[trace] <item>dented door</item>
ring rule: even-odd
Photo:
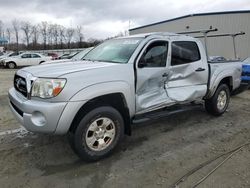
[[[180,102],[184,102],[193,101],[198,99],[202,99],[205,95],[207,90],[208,74],[208,66],[206,60],[206,54],[198,49],[202,49],[201,43],[192,41],[175,41],[171,43],[171,58],[169,67],[169,71],[168,80],[166,83],[166,89],[168,97],[176,103]]]
[[[167,81],[168,69],[167,70],[166,65],[168,54],[168,41],[162,40],[159,40],[151,42],[144,48],[137,61],[137,69],[136,74],[137,72],[136,93],[136,109],[137,113],[143,113],[159,108],[169,102],[166,92],[165,87],[166,79]]]

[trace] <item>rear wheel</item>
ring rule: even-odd
[[[10,69],[14,69],[16,66],[17,65],[13,62],[9,62],[8,65],[9,70]]]
[[[217,89],[212,98],[205,100],[205,107],[207,111],[208,112],[213,115],[218,116],[222,115],[227,109],[229,104],[230,98],[230,92],[228,86],[225,84],[221,84]]]
[[[86,161],[96,161],[101,159],[107,156],[112,153],[122,139],[124,134],[124,122],[122,117],[118,111],[112,107],[106,106],[100,107],[94,109],[84,116],[75,130],[74,133],[71,132],[70,144],[72,148],[77,154],[80,158]]]
[[[45,62],[46,61],[42,61],[38,64],[41,64]]]

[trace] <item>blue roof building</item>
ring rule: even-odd
[[[0,37],[0,45],[4,45],[8,43],[8,40],[2,37]]]

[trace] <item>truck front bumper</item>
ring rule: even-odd
[[[56,130],[59,120],[64,109],[67,104],[67,102],[53,102],[55,103],[49,102],[38,101],[32,100],[28,100],[20,94],[13,88],[12,87],[9,91],[9,102],[10,108],[18,121],[29,131],[33,132],[46,133],[54,133]]]

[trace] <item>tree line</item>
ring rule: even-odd
[[[19,21],[15,18],[7,28],[4,24],[0,19],[0,36],[8,40],[8,44],[4,46],[8,50],[18,51],[19,50],[45,50],[54,49],[77,48],[83,48],[90,47],[96,45],[102,41],[92,38],[87,40],[84,40],[83,30],[82,26],[72,27],[65,27],[61,25],[47,22],[48,21],[43,21],[38,24],[32,24],[28,21]]]

